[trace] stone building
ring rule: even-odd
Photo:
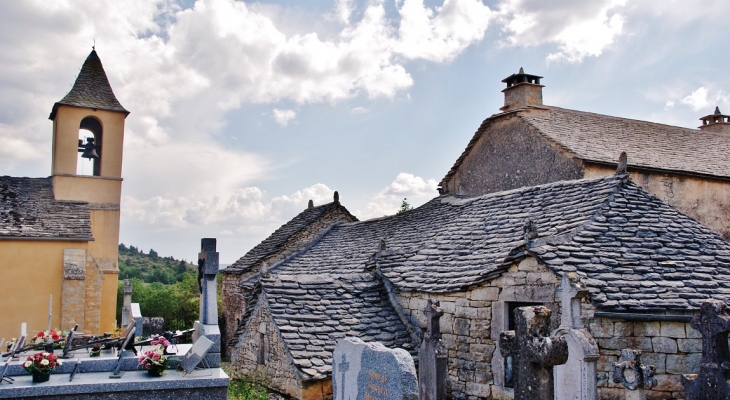
[[[630,179],[652,194],[722,235],[726,240],[730,239],[730,127],[730,117],[716,109],[714,113],[701,118],[703,124],[696,130],[656,123],[559,108],[543,104],[541,77],[527,74],[521,70],[502,81],[508,86],[503,90],[505,102],[500,112],[484,120],[461,155],[440,183],[440,191],[473,196],[563,180],[598,177],[613,174],[619,153],[628,153]]]
[[[3,285],[0,301],[0,337],[10,338],[19,336],[21,322],[27,322],[28,334],[47,329],[49,296],[53,296],[51,327],[69,330],[76,324],[86,333],[112,331],[115,326],[117,289],[122,157],[125,119],[129,113],[116,99],[96,51],[92,50],[84,63],[72,88],[62,100],[54,104],[49,117],[53,122],[52,159],[51,176],[47,178],[0,177],[0,279]],[[78,166],[80,161],[88,163],[86,175]],[[80,152],[90,160],[79,159]]]
[[[428,299],[439,300],[444,313],[439,325],[448,354],[448,395],[457,399],[509,398],[512,392],[509,371],[498,347],[499,332],[511,329],[510,311],[522,305],[541,304],[553,309],[553,329],[558,327],[562,311],[558,288],[565,273],[586,287],[589,293],[580,304],[580,320],[597,342],[600,354],[597,369],[599,398],[616,398],[622,392],[608,379],[622,348],[642,349],[644,363],[656,365],[658,385],[650,391],[651,398],[681,398],[680,374],[698,371],[701,346],[698,335],[687,322],[705,298],[727,299],[730,292],[730,242],[639,187],[625,173],[598,178],[564,181],[473,197],[445,194],[414,210],[402,214],[359,222],[337,223],[323,231],[304,248],[261,270],[250,269],[242,284],[250,293],[232,354],[232,364],[245,373],[265,373],[270,388],[299,399],[331,399],[332,352],[338,340],[349,335],[413,351],[419,345],[426,322],[422,311]]]
[[[273,233],[230,266],[222,270],[222,302],[223,326],[222,333],[223,353],[228,356],[238,337],[236,333],[241,327],[240,323],[252,294],[249,290],[240,285],[249,277],[260,270],[263,264],[272,265],[304,247],[333,224],[337,222],[350,222],[358,220],[339,202],[339,194],[335,191],[334,202],[315,207],[311,199],[307,208]]]

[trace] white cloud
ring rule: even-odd
[[[439,62],[448,61],[452,59],[470,45],[482,39],[492,17],[492,11],[479,0],[445,0],[442,6],[432,9],[424,6],[423,0],[405,0],[399,11],[401,18],[401,23],[399,29],[399,41],[396,48],[398,52],[411,59],[421,58]]]
[[[565,61],[571,63],[581,62],[585,57],[601,55],[606,48],[610,46],[623,31],[625,17],[615,10],[625,5],[627,0],[572,0],[544,2],[537,0],[504,0],[499,5],[499,19],[507,36],[505,41],[505,45],[529,47],[552,43],[557,45],[558,50],[547,56],[546,61]]]
[[[730,96],[721,90],[716,90],[711,93],[706,87],[702,86],[697,89],[690,94],[678,100],[683,104],[690,106],[695,111],[704,110],[708,111],[708,114],[713,111],[715,107],[721,103],[726,103],[730,102]]]
[[[294,110],[288,109],[283,110],[277,109],[272,110],[273,117],[277,124],[283,127],[287,126],[288,123],[296,117],[296,113]]]
[[[412,206],[418,206],[435,197],[438,195],[437,190],[438,182],[434,179],[424,179],[409,173],[402,172],[398,174],[394,181],[380,191],[371,201],[367,203],[364,209],[356,211],[355,215],[362,220],[395,214],[404,198]]]

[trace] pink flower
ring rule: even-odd
[[[152,356],[153,359],[155,360],[159,360],[160,358],[160,354],[158,353],[154,353]]]

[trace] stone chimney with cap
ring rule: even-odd
[[[504,106],[500,108],[501,111],[506,112],[530,106],[539,106],[543,105],[542,90],[544,86],[540,84],[541,76],[525,74],[522,66],[518,73],[505,78],[502,82],[506,83],[507,87],[503,90],[505,101]]]
[[[722,114],[717,106],[714,113],[700,118],[702,124],[699,128],[700,130],[709,132],[730,134],[730,116],[728,115]]]

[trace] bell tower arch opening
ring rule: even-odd
[[[79,130],[78,157],[76,175],[86,175],[101,176],[101,169],[102,151],[101,146],[103,142],[103,130],[101,122],[97,118],[89,116],[82,119],[80,123]]]

